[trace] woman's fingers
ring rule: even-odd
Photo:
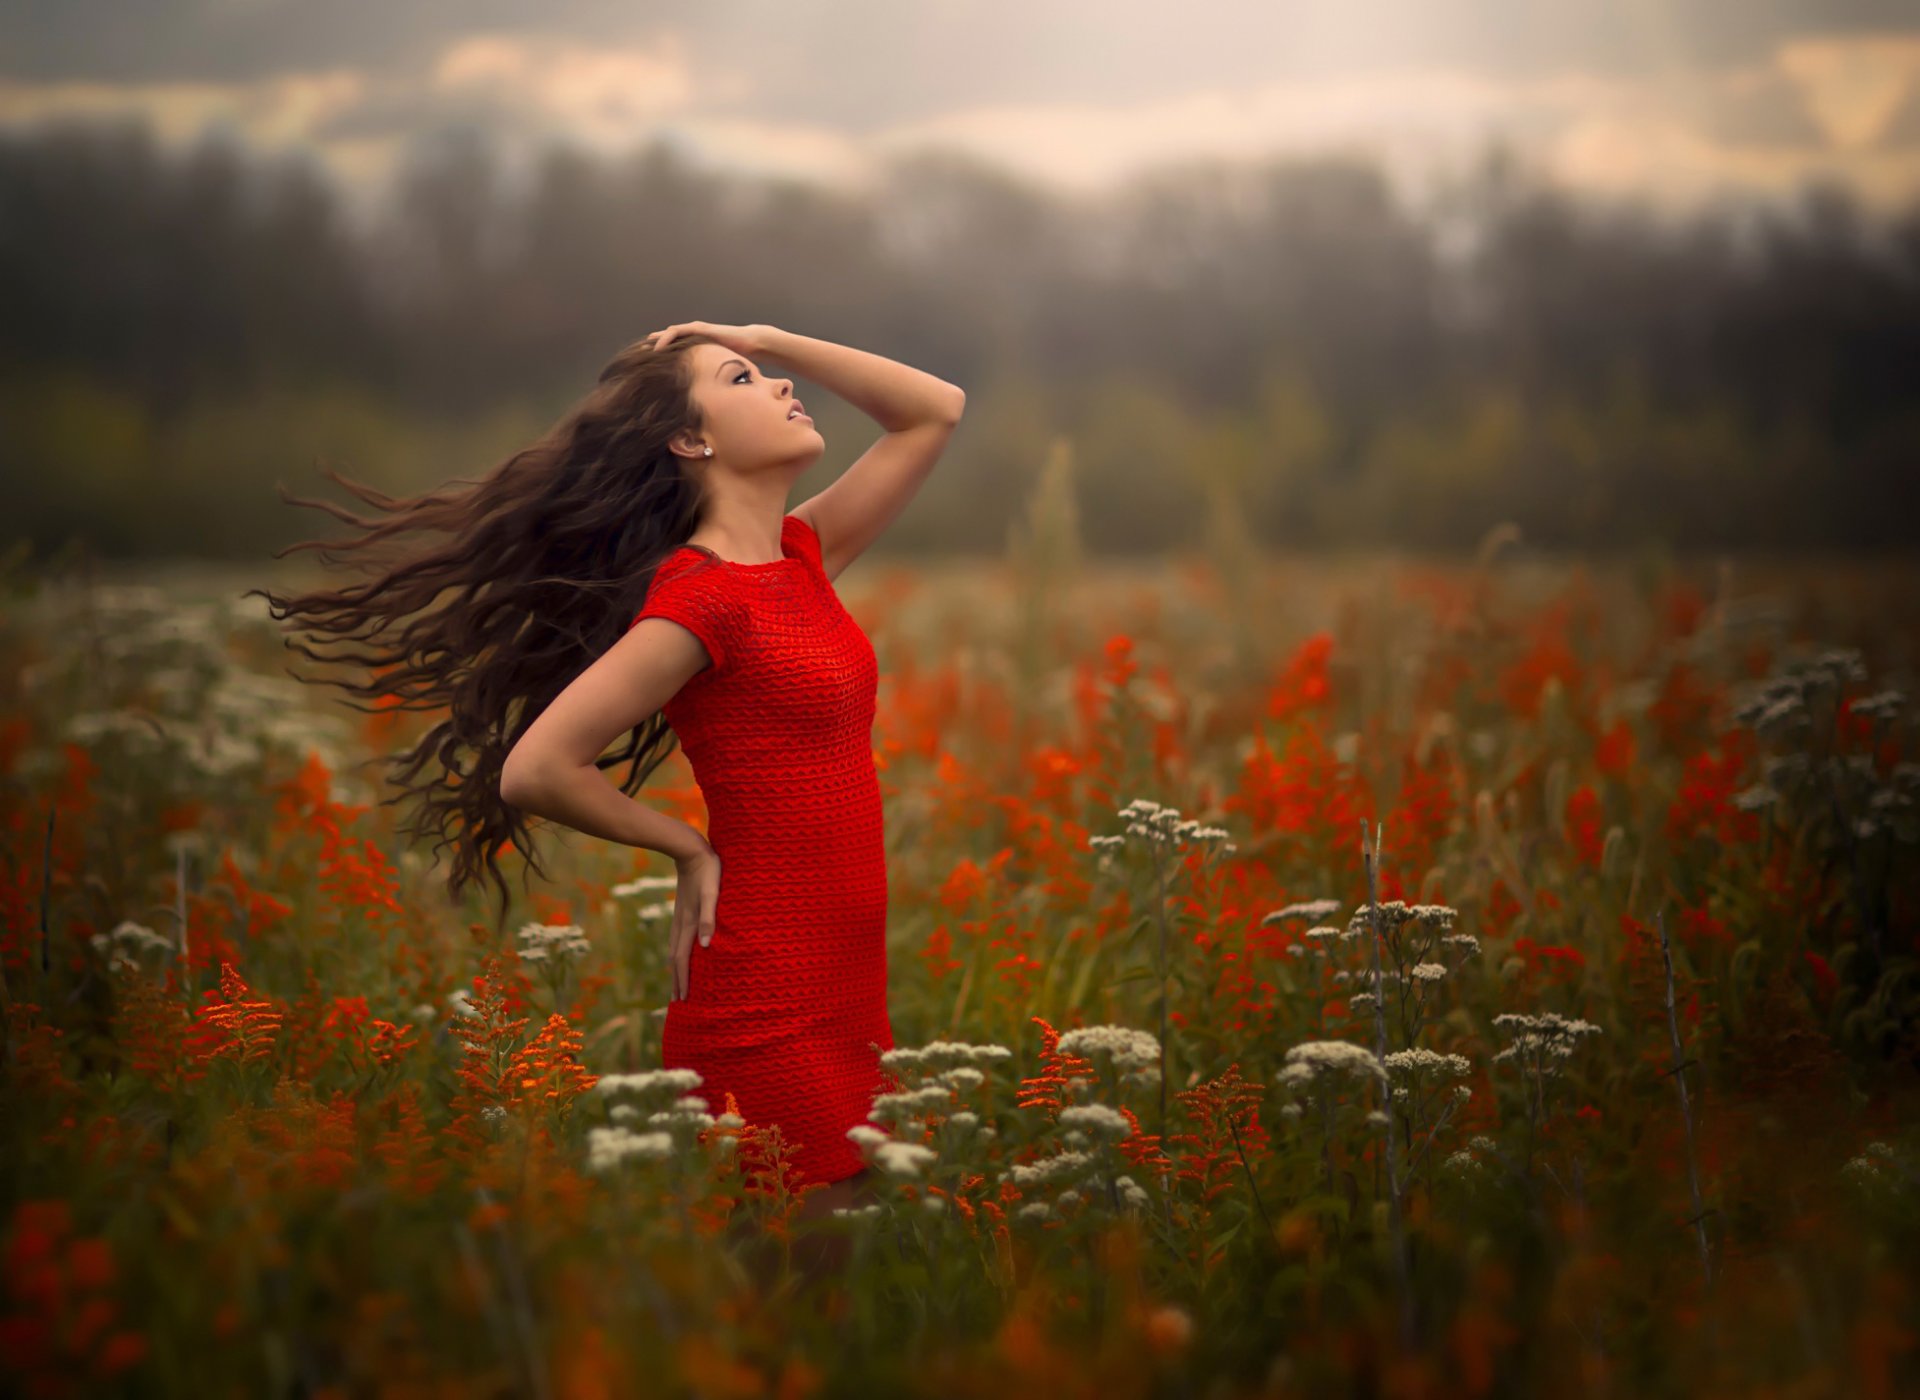
[[[670,977],[672,990],[670,1000],[680,1000],[685,994],[684,962],[682,951],[689,938],[689,904],[684,890],[676,897],[671,929],[669,950]]]
[[[709,863],[700,877],[698,935],[702,947],[711,945],[715,929],[719,879],[720,875],[718,860]]]
[[[685,331],[696,329],[705,323],[694,322],[692,323],[677,323],[648,337],[652,349],[657,352],[665,348],[667,344],[679,334]]]
[[[691,949],[696,929],[697,910],[690,914],[677,932],[673,952],[675,968],[675,979],[679,997],[684,1000],[689,993]]]

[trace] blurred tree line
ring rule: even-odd
[[[1578,202],[1496,150],[1420,215],[1399,206],[1380,170],[1337,160],[1168,168],[1098,200],[1051,193],[958,158],[921,156],[896,163],[865,196],[704,171],[659,146],[618,162],[558,149],[516,172],[474,135],[442,135],[413,149],[393,201],[364,218],[307,162],[270,162],[215,142],[169,156],[140,127],[66,126],[8,138],[0,147],[0,450],[6,535],[47,554],[77,540],[110,555],[256,556],[329,524],[278,499],[276,482],[311,495],[322,463],[397,490],[482,474],[561,413],[618,345],[674,320],[766,321],[916,363],[967,388],[969,416],[945,461],[885,546],[906,552],[999,550],[1053,443],[1070,443],[1078,516],[1089,550],[1106,555],[1211,546],[1223,528],[1266,547],[1469,548],[1502,519],[1543,547],[1883,551],[1911,546],[1920,530],[1898,503],[1920,452],[1920,209],[1875,221],[1833,186],[1770,210],[1724,208],[1684,223]],[[819,489],[878,434],[859,413],[802,385],[830,447],[797,496]]]

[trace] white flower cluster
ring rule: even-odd
[[[952,1102],[952,1091],[948,1086],[935,1082],[913,1089],[881,1094],[874,1097],[868,1116],[871,1121],[901,1123],[911,1119],[922,1118],[949,1107]]]
[[[1268,927],[1290,919],[1301,919],[1309,922],[1327,918],[1336,913],[1343,902],[1333,898],[1321,898],[1313,900],[1295,903],[1270,912],[1261,918],[1261,927]]]
[[[717,1120],[708,1110],[708,1101],[697,1095],[686,1095],[676,1100],[670,1108],[653,1112],[647,1118],[648,1125],[658,1130],[681,1130],[690,1135],[714,1126]]]
[[[1416,923],[1425,927],[1445,931],[1450,930],[1457,917],[1457,911],[1449,906],[1432,904],[1407,905],[1402,900],[1382,902],[1378,907],[1383,932],[1390,931],[1403,924]],[[1374,905],[1363,904],[1355,910],[1349,921],[1349,927],[1360,930],[1370,929]]]
[[[1345,929],[1328,925],[1317,925],[1307,929],[1299,936],[1304,940],[1309,940],[1318,951],[1324,952],[1327,943],[1335,939],[1346,940],[1359,937],[1359,929]]]
[[[907,1070],[918,1070],[924,1073],[935,1073],[961,1066],[982,1067],[1012,1059],[1014,1053],[1007,1047],[996,1044],[975,1045],[966,1043],[937,1040],[920,1047],[896,1047],[881,1054],[880,1061],[883,1066],[897,1074]]]
[[[1416,1078],[1426,1076],[1464,1076],[1470,1072],[1470,1061],[1458,1054],[1442,1054],[1423,1047],[1390,1052],[1384,1062],[1389,1071],[1396,1075]]]
[[[1882,724],[1891,723],[1906,706],[1906,698],[1901,692],[1889,689],[1853,701],[1849,707],[1852,715]]]
[[[1010,1175],[1015,1184],[1023,1188],[1043,1186],[1083,1178],[1098,1162],[1092,1151],[1067,1149],[1048,1157],[1044,1157],[1030,1163],[1016,1163],[1012,1165]]]
[[[1857,1185],[1869,1189],[1898,1186],[1903,1180],[1909,1185],[1920,1183],[1920,1177],[1904,1167],[1892,1145],[1882,1140],[1867,1143],[1859,1155],[1849,1160],[1841,1169],[1843,1175]]]
[[[53,689],[87,671],[88,693],[105,693],[119,701],[115,707],[69,714],[63,736],[88,745],[110,743],[134,754],[180,765],[201,778],[226,779],[259,766],[274,749],[300,756],[315,751],[330,769],[342,770],[352,736],[346,719],[317,711],[299,682],[234,665],[229,649],[237,621],[252,625],[259,610],[250,604],[182,602],[155,588],[99,588],[82,591],[49,590],[40,601],[38,622],[52,638],[79,624],[84,609],[100,639],[96,647],[70,648],[48,661],[21,669],[21,686],[30,693]],[[30,767],[36,759],[31,752],[22,758]]]
[[[1143,798],[1136,798],[1116,813],[1128,823],[1125,834],[1089,836],[1089,847],[1094,850],[1109,851],[1118,850],[1130,835],[1150,846],[1170,850],[1189,844],[1219,843],[1219,849],[1225,852],[1237,851],[1237,845],[1230,840],[1231,833],[1226,829],[1183,818],[1178,809]]]
[[[1110,1057],[1113,1067],[1123,1074],[1136,1074],[1150,1070],[1157,1075],[1161,1048],[1158,1039],[1150,1033],[1125,1026],[1105,1024],[1071,1029],[1060,1034],[1056,1046],[1057,1054],[1095,1060],[1103,1056]]]
[[[615,899],[624,899],[655,891],[677,892],[678,877],[673,875],[663,876],[643,876],[611,887],[608,894]],[[633,911],[635,919],[643,924],[670,919],[675,907],[675,898],[669,898],[637,906]]]
[[[1602,1033],[1601,1027],[1581,1019],[1569,1019],[1551,1011],[1535,1015],[1504,1013],[1493,1017],[1494,1027],[1512,1032],[1515,1038],[1510,1044],[1492,1057],[1493,1062],[1512,1061],[1535,1064],[1544,1073],[1558,1073],[1559,1063],[1571,1056],[1583,1037]]]
[[[600,1075],[594,1087],[600,1093],[609,1097],[620,1094],[648,1095],[657,1092],[676,1096],[690,1093],[704,1082],[698,1072],[688,1068],[674,1068],[623,1074],[613,1073]]]
[[[128,920],[120,923],[109,933],[93,935],[90,941],[94,949],[109,958],[109,971],[139,971],[142,966],[141,957],[148,952],[169,955],[175,949],[172,941],[147,926]]]
[[[1061,1110],[1058,1121],[1066,1129],[1083,1133],[1096,1140],[1110,1142],[1117,1142],[1131,1136],[1133,1126],[1121,1112],[1102,1104],[1086,1104],[1066,1107]]]
[[[1291,1087],[1298,1087],[1324,1076],[1353,1075],[1370,1075],[1385,1081],[1386,1071],[1372,1051],[1352,1042],[1338,1040],[1307,1041],[1289,1049],[1276,1082]]]
[[[921,1176],[921,1169],[936,1160],[938,1155],[935,1149],[924,1144],[902,1141],[868,1124],[855,1124],[847,1130],[846,1136],[860,1145],[866,1158],[888,1176],[899,1178],[917,1178]]]
[[[615,1169],[628,1160],[652,1161],[665,1159],[673,1153],[675,1146],[673,1135],[665,1131],[634,1133],[623,1126],[590,1128],[588,1135],[589,1147],[588,1169],[596,1173],[604,1173]]]
[[[560,961],[579,958],[591,950],[582,926],[528,923],[518,931],[519,957],[523,962]]]

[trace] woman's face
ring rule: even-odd
[[[731,470],[748,470],[777,465],[805,464],[820,456],[825,441],[795,398],[791,379],[766,377],[746,358],[718,344],[704,343],[690,347],[692,394],[704,418],[705,432],[692,451],[710,464],[724,461]],[[702,443],[713,447],[713,458],[705,459]]]

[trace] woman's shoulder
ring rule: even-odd
[[[816,568],[823,568],[822,548],[817,529],[805,516],[789,512],[783,519],[782,530],[783,545],[792,553],[804,559]]]

